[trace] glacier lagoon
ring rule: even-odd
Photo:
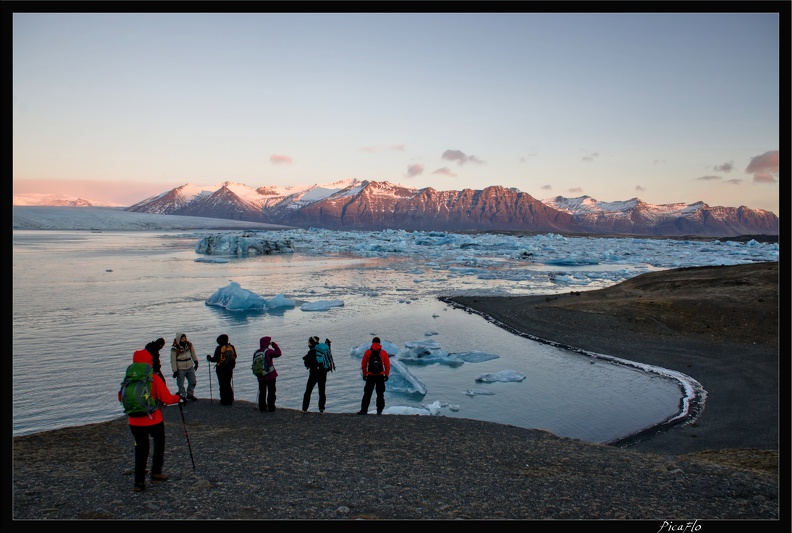
[[[233,380],[237,399],[256,402],[257,384],[248,366],[261,336],[271,336],[284,350],[278,362],[278,406],[299,409],[307,377],[302,361],[310,335],[331,338],[338,370],[327,377],[327,412],[358,411],[363,387],[356,352],[375,335],[401,349],[429,339],[450,355],[479,352],[498,356],[471,360],[459,365],[402,363],[426,391],[386,392],[386,414],[426,412],[433,416],[471,418],[551,431],[557,435],[605,443],[678,415],[686,393],[684,383],[665,375],[601,360],[516,336],[475,315],[449,307],[437,297],[461,294],[515,295],[546,294],[602,288],[654,269],[778,260],[778,244],[652,239],[570,238],[550,234],[526,237],[492,234],[471,235],[436,232],[336,232],[321,230],[270,231],[271,237],[295,242],[295,253],[239,256],[207,256],[194,251],[198,240],[216,231],[13,231],[13,435],[19,435],[112,419],[123,415],[115,396],[121,377],[133,351],[160,336],[169,343],[177,333],[186,330],[199,355],[197,397],[217,403],[217,382],[204,356],[214,350],[216,336],[226,332],[241,354]],[[206,305],[207,298],[232,281],[268,300],[281,294],[297,303],[296,308],[277,308],[263,312],[234,312]],[[476,382],[478,376],[508,371],[526,375],[519,381]],[[317,311],[302,311],[301,304],[342,300],[343,305]],[[176,388],[165,364],[163,372],[172,392]],[[311,409],[316,410],[317,392],[313,393]]]

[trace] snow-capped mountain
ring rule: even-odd
[[[657,205],[646,203],[637,198],[616,202],[600,202],[588,196],[569,198],[559,196],[542,200],[546,204],[560,211],[572,214],[578,222],[585,226],[599,229],[603,233],[647,234],[662,235],[699,235],[726,236],[756,234],[778,234],[778,219],[775,214],[761,209],[750,209],[744,206],[738,208],[728,207],[711,207],[701,201],[691,204],[680,203]]]
[[[698,236],[731,237],[741,235],[778,235],[778,217],[772,212],[744,207],[711,207],[704,203],[653,205],[636,198],[619,202],[600,202],[587,196],[572,198],[557,197],[539,200],[515,188],[492,186],[480,190],[438,191],[432,188],[417,189],[387,182],[349,179],[327,184],[298,187],[265,186],[255,189],[246,185],[229,181],[209,186],[187,184],[146,199],[124,210],[134,212],[194,216],[300,227],[319,227],[342,230],[380,230],[384,229],[462,231],[510,231],[661,236]]]
[[[100,205],[91,200],[71,196],[34,193],[28,193],[26,194],[18,194],[13,196],[13,205],[18,206],[53,206],[58,207],[62,206],[77,207],[88,207]],[[117,205],[112,207],[122,207]]]

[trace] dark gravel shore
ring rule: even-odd
[[[530,527],[564,524],[591,527],[581,521],[645,521],[640,529],[658,532],[664,522],[729,520],[760,521],[762,529],[790,531],[787,485],[779,486],[778,399],[778,328],[773,342],[734,341],[719,334],[714,338],[679,330],[647,312],[645,324],[637,306],[646,304],[647,287],[629,285],[598,294],[516,298],[453,298],[455,302],[496,318],[504,327],[576,347],[678,370],[696,378],[708,391],[707,404],[695,423],[677,426],[622,447],[561,438],[543,431],[465,419],[400,415],[308,414],[286,409],[260,414],[250,402],[237,401],[232,408],[204,399],[184,406],[184,420],[177,407],[164,408],[167,436],[165,472],[172,477],[139,493],[132,493],[133,440],[125,419],[13,438],[12,518],[14,522],[80,520],[104,528],[112,520],[541,520]],[[678,317],[691,290],[672,270],[665,279],[676,289],[658,289],[659,277],[648,278],[655,289],[652,306]],[[739,290],[714,290],[718,282],[734,274],[740,279],[771,279],[772,271],[735,271],[726,269],[704,281],[695,268],[683,276],[710,287],[706,294],[739,297]],[[738,321],[772,311],[771,292],[755,285],[748,302],[755,305],[754,314],[732,318],[731,303],[720,300],[721,314]],[[584,306],[612,290],[610,309],[600,304],[593,313]],[[676,290],[678,309],[665,306]],[[699,303],[695,315],[702,321],[708,316]],[[777,262],[775,266],[775,314],[777,320]]]

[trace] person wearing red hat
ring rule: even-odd
[[[150,437],[153,442],[153,452],[151,470],[151,481],[156,482],[164,481],[169,478],[163,472],[165,441],[165,427],[161,409],[158,408],[150,414],[142,416],[128,416],[129,427],[134,438],[134,450],[135,462],[133,491],[138,492],[146,489],[145,476],[150,448]],[[176,404],[183,400],[179,395],[170,393],[164,380],[160,374],[153,372],[151,392],[155,399],[162,405],[169,405]],[[149,350],[143,349],[133,353],[133,363],[144,363],[154,366],[155,358]],[[117,397],[121,402],[121,395],[120,390]]]

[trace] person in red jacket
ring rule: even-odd
[[[390,367],[389,357],[386,351],[382,348],[379,337],[374,337],[371,346],[364,354],[361,364],[363,378],[365,382],[364,393],[361,404],[361,410],[356,414],[363,415],[367,415],[372,393],[376,388],[376,404],[377,414],[381,415],[385,406],[385,400],[384,396],[386,387],[385,382],[389,379]],[[375,364],[377,354],[379,355],[380,363]],[[375,355],[372,358],[372,351]]]
[[[165,437],[165,427],[161,409],[157,409],[148,416],[129,416],[128,421],[134,440],[135,469],[133,491],[138,492],[146,489],[145,480],[146,467],[149,454],[149,437],[153,439],[153,453],[151,471],[151,480],[156,482],[168,480],[168,476],[162,473],[164,461]],[[166,405],[176,404],[184,400],[177,394],[171,394],[161,374],[153,373],[152,394],[161,404]],[[152,355],[150,351],[143,349],[133,353],[133,363],[144,362],[156,368],[160,366],[160,361]],[[121,401],[120,390],[117,398]]]

